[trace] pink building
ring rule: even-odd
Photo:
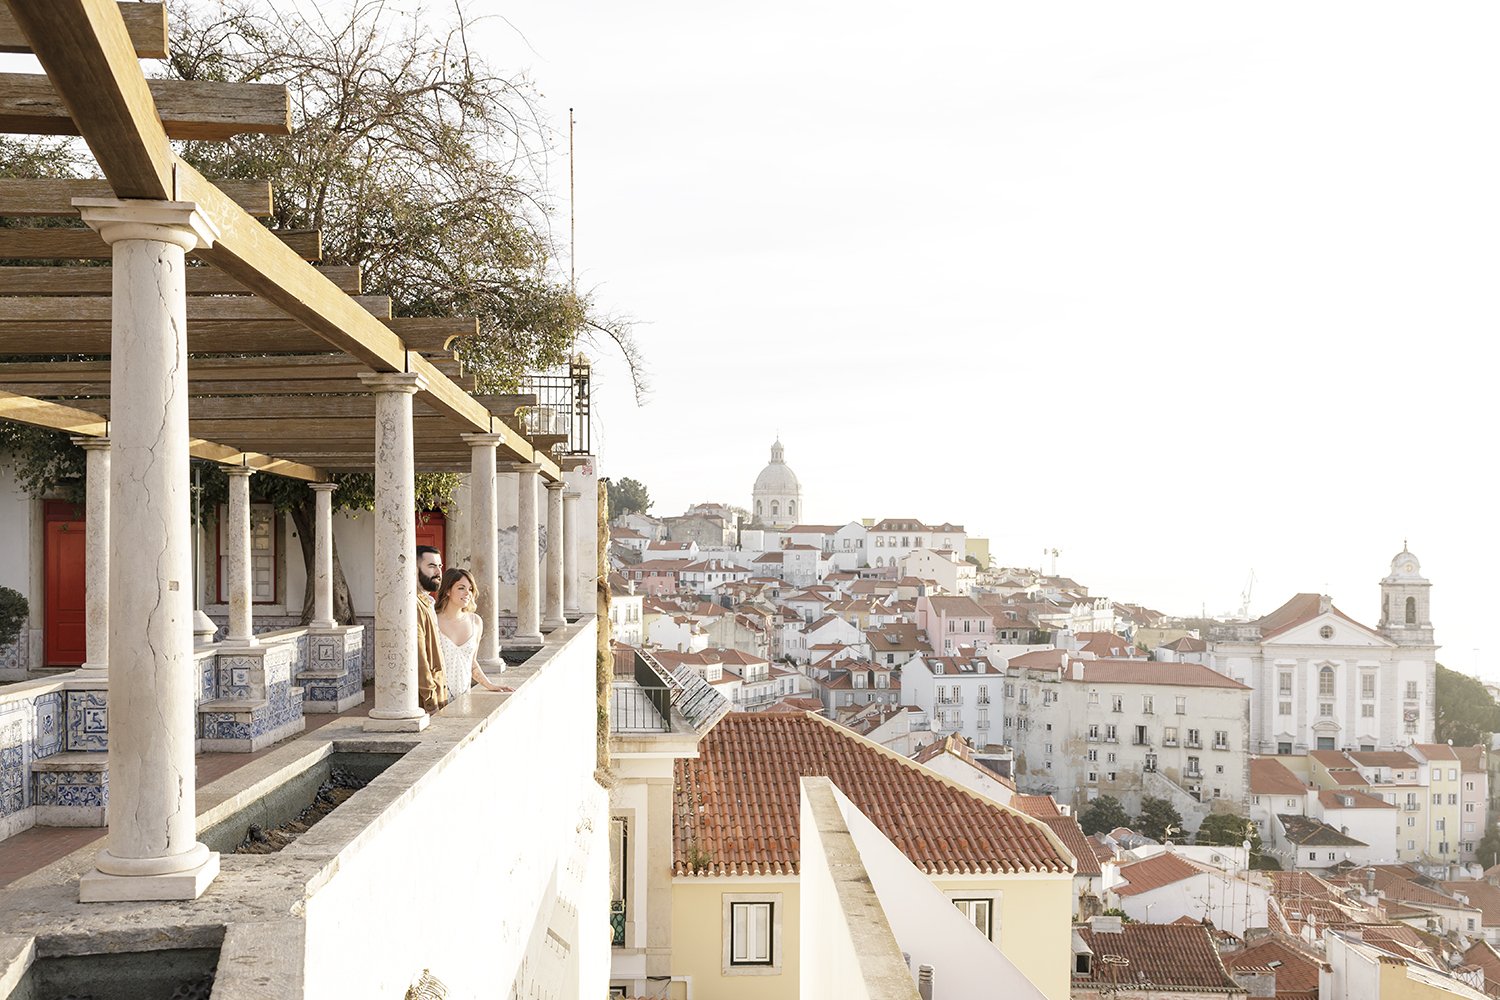
[[[923,595],[916,598],[917,628],[924,632],[932,649],[940,655],[953,655],[962,646],[975,646],[980,643],[989,644],[993,635],[993,620],[990,614],[970,597],[943,595],[931,596]]]

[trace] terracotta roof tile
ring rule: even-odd
[[[1102,876],[1102,869],[1092,846],[1083,832],[1077,819],[1073,816],[1036,816],[1053,831],[1074,856],[1076,860],[1076,875],[1094,878]]]
[[[1249,691],[1248,687],[1203,665],[1132,659],[1098,659],[1078,661],[1083,664],[1083,682],[1088,683],[1127,683],[1160,686],[1166,685],[1223,688]]]
[[[1204,873],[1203,868],[1170,851],[1165,851],[1146,859],[1121,866],[1118,873],[1129,884],[1117,885],[1113,891],[1119,896],[1129,896],[1139,894]]]
[[[1010,803],[1012,807],[1018,809],[1035,818],[1043,818],[1063,815],[1054,799],[1049,795],[1016,794]]]
[[[1368,846],[1363,842],[1348,836],[1331,826],[1314,818],[1292,814],[1276,814],[1285,832],[1286,839],[1300,846]]]
[[[1308,789],[1295,774],[1279,761],[1270,757],[1257,757],[1250,760],[1250,789],[1253,794],[1291,796],[1304,796]]]
[[[1500,888],[1484,880],[1462,880],[1458,881],[1445,881],[1441,883],[1443,889],[1450,893],[1466,896],[1470,905],[1482,911],[1482,925],[1486,927],[1500,926]]]
[[[1119,933],[1100,933],[1087,926],[1076,927],[1076,931],[1093,953],[1089,976],[1072,975],[1074,987],[1089,984],[1129,986],[1134,992],[1142,982],[1150,982],[1152,991],[1190,990],[1197,992],[1244,992],[1223,964],[1210,929],[1204,925],[1158,924],[1123,924]]]
[[[674,872],[678,875],[785,875],[799,872],[800,777],[826,776],[921,870],[927,873],[967,873],[1072,872],[1066,851],[1046,826],[942,778],[912,761],[813,714],[730,713],[701,741],[697,759],[679,759],[675,765],[674,826]]]
[[[1319,972],[1322,962],[1299,947],[1278,938],[1267,938],[1248,945],[1244,949],[1224,954],[1224,962],[1230,971],[1269,966],[1273,961],[1280,964],[1273,967],[1276,974],[1276,1000],[1317,1000],[1319,987]]]
[[[1357,808],[1373,808],[1396,809],[1395,805],[1373,795],[1352,789],[1324,790],[1318,793],[1319,800],[1324,809]]]

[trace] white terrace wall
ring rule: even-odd
[[[595,629],[593,616],[585,616],[559,644],[556,635],[520,672],[536,671],[491,719],[449,750],[340,853],[325,882],[311,889],[306,904],[305,997],[326,998],[401,996],[417,970],[428,969],[448,988],[448,997],[597,997],[605,995],[609,976],[608,795],[595,779]],[[442,715],[464,714],[462,701]],[[307,848],[315,847],[317,828],[307,836]]]

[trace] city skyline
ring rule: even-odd
[[[1407,537],[1434,585],[1434,620],[1447,664],[1500,678],[1484,619],[1500,542],[1486,503],[1491,477],[1472,456],[1473,428],[1484,426],[1497,306],[1485,292],[1500,253],[1483,235],[1499,222],[1500,138],[1479,127],[1500,78],[1484,42],[1500,28],[1500,12],[1468,2],[1413,18],[1398,5],[1270,3],[1248,13],[1183,4],[955,7],[942,18],[842,4],[713,10],[666,2],[630,6],[524,3],[478,28],[495,62],[533,75],[562,134],[551,180],[566,208],[566,107],[576,109],[577,274],[603,305],[635,315],[653,386],[645,406],[635,408],[623,367],[607,348],[596,354],[596,427],[613,475],[643,480],[666,509],[709,498],[742,504],[777,430],[807,490],[807,520],[894,515],[950,518],[994,539],[998,560],[1032,562],[1045,547],[1063,549],[1060,567],[1098,590],[1179,613],[1234,608],[1253,568],[1256,608],[1265,612],[1298,591],[1326,591],[1354,618],[1374,622],[1379,580]]]

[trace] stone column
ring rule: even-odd
[[[544,619],[542,625],[543,632],[549,632],[566,624],[564,613],[564,593],[563,578],[565,562],[564,555],[563,493],[564,483],[560,481],[546,482],[548,541],[546,558]]]
[[[244,466],[233,466],[225,469],[228,479],[228,502],[227,506],[225,580],[228,592],[228,620],[226,645],[256,645],[253,630],[253,609],[251,519],[249,484],[254,470]]]
[[[578,561],[579,501],[582,494],[574,490],[563,492],[563,510],[564,578],[564,611],[566,617],[575,618],[581,615],[580,593],[578,573],[579,568]]]
[[[197,672],[194,668],[186,324],[185,252],[214,242],[218,231],[193,203],[78,198],[82,218],[112,246],[112,281],[110,537],[122,542],[110,560],[108,661],[110,665],[108,762],[112,804],[107,845],[96,857],[97,869],[80,878],[81,901],[194,899],[219,872],[219,856],[197,841],[195,768]]]
[[[315,494],[314,579],[310,582],[314,588],[313,618],[312,627],[322,629],[335,628],[333,592],[333,553],[332,496],[338,485],[331,483],[314,483],[309,485]]]
[[[510,469],[517,474],[518,487],[516,556],[517,574],[517,629],[514,641],[518,646],[541,646],[543,639],[540,626],[539,587],[537,476],[541,465],[533,463],[516,463]]]
[[[364,727],[368,731],[421,731],[430,721],[418,702],[417,653],[417,602],[414,463],[412,396],[426,386],[420,375],[408,373],[365,373],[360,376],[376,397],[374,582],[375,588],[374,630],[375,702]]]
[[[86,451],[85,621],[86,625],[86,658],[80,669],[91,674],[103,675],[107,672],[109,624],[109,580],[110,442],[108,437],[73,437],[72,442]]]
[[[504,438],[498,434],[470,433],[461,436],[471,447],[470,503],[469,514],[471,557],[471,569],[479,590],[478,609],[483,629],[477,655],[478,665],[486,671],[504,669],[499,643],[499,610],[496,447]]]

